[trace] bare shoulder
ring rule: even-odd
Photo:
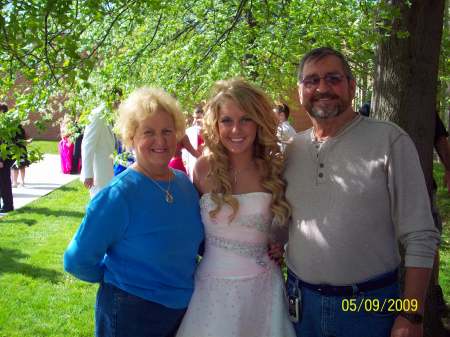
[[[202,194],[209,192],[209,185],[207,177],[210,167],[207,156],[201,156],[196,162],[193,172],[193,182],[194,184],[200,192]]]

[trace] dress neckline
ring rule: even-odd
[[[263,195],[271,196],[272,194],[268,192],[258,191],[254,192],[248,192],[240,194],[232,194],[233,197],[239,197],[251,195],[257,194],[256,195],[260,194]],[[212,194],[211,192],[207,192],[202,195],[200,199],[202,199],[202,198]]]

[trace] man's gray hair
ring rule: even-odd
[[[298,67],[298,81],[300,82],[303,78],[303,70],[306,63],[312,61],[318,61],[328,56],[334,56],[340,59],[346,76],[350,79],[354,79],[350,66],[348,62],[343,54],[329,47],[320,47],[322,48],[317,48],[310,51],[302,57]]]

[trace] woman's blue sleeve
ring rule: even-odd
[[[64,255],[64,270],[82,280],[90,282],[99,282],[103,280],[104,270],[103,260],[109,248],[123,237],[126,227],[127,229],[129,218],[129,208],[123,197],[119,195],[119,191],[107,187],[106,190],[101,191],[90,203],[87,208],[86,214],[78,230],[69,245]]]

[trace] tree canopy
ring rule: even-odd
[[[384,1],[356,0],[267,0],[263,1],[243,0],[218,1],[212,0],[181,0],[161,1],[123,0],[98,1],[92,0],[62,1],[54,0],[1,0],[0,25],[0,72],[5,75],[0,78],[0,95],[14,94],[17,113],[22,116],[36,110],[45,111],[56,94],[65,95],[65,109],[74,114],[86,114],[99,100],[112,101],[112,88],[119,86],[128,91],[140,85],[159,86],[174,94],[187,110],[206,97],[214,81],[235,76],[243,76],[258,84],[275,98],[285,98],[296,84],[295,69],[301,55],[312,48],[327,45],[341,50],[349,57],[362,91],[359,104],[370,96],[375,50],[378,40],[390,34],[389,27],[382,26],[399,13]],[[448,59],[444,58],[442,76],[448,81]],[[25,84],[17,86],[18,78],[26,79]]]

